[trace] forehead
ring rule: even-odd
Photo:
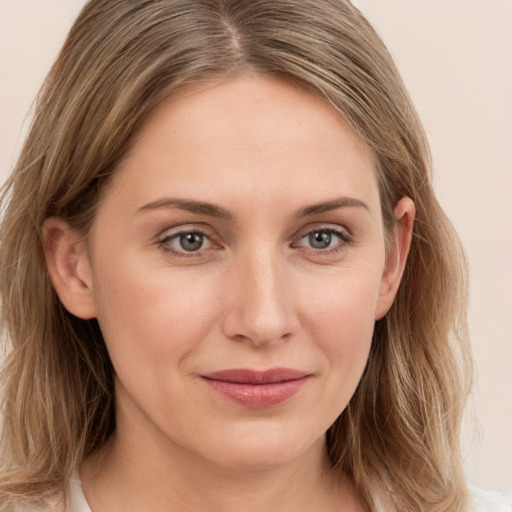
[[[166,99],[149,114],[134,138],[134,145],[150,144],[149,139],[157,140],[158,136],[175,140],[177,145],[192,134],[195,140],[205,146],[224,145],[228,136],[230,141],[242,145],[244,149],[258,151],[263,146],[267,147],[292,142],[305,148],[319,148],[319,141],[324,140],[326,144],[343,138],[343,146],[365,154],[366,158],[372,158],[370,151],[348,126],[341,115],[327,102],[298,86],[276,78],[256,75],[250,75],[227,80],[185,86]]]
[[[190,195],[191,187],[201,200],[214,202],[218,200],[219,188],[227,185],[230,189],[225,191],[248,197],[258,193],[272,200],[272,190],[281,194],[311,197],[311,202],[325,200],[327,196],[369,194],[378,201],[374,156],[352,131],[339,113],[327,103],[298,87],[277,79],[258,76],[243,76],[235,79],[198,85],[189,85],[167,98],[150,113],[134,137],[133,142],[114,179],[114,188],[123,186],[136,202],[153,200],[159,194]]]

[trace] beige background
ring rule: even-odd
[[[512,152],[512,0],[359,0],[355,2],[375,25],[396,59],[423,120],[432,145],[436,175],[436,185],[443,203],[461,235],[469,257],[472,278],[471,283],[470,322],[477,370],[474,405],[465,437],[468,476],[478,486],[512,492]],[[58,50],[73,19],[84,2],[80,0],[0,0],[0,182],[5,179],[14,161],[26,128],[26,115],[33,99]],[[480,434],[472,427],[475,414],[480,422]]]

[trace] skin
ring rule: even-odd
[[[257,76],[247,76],[204,86],[189,86],[167,99],[147,117],[105,194],[87,241],[62,219],[51,218],[45,223],[46,251],[50,276],[63,303],[74,315],[99,321],[116,373],[117,429],[107,446],[84,462],[80,469],[84,492],[94,512],[125,510],[295,511],[364,510],[347,479],[335,477],[325,457],[325,432],[343,410],[354,392],[366,364],[375,320],[385,315],[393,301],[404,268],[414,216],[414,203],[404,197],[395,208],[397,221],[390,252],[386,254],[374,157],[331,106],[288,83]],[[200,375],[231,368],[269,369],[277,366],[307,371],[308,379],[297,395],[276,406],[254,409],[232,402],[211,389]],[[200,250],[185,250],[178,232],[197,233]],[[216,210],[192,207],[190,200],[216,206]],[[314,245],[315,235],[326,247]]]

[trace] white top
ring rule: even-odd
[[[494,491],[485,491],[475,488],[470,488],[471,496],[471,512],[512,512],[512,496],[507,495]],[[66,512],[92,512],[88,505],[82,490],[80,481],[77,476],[71,483],[71,494],[70,505]]]
[[[472,502],[472,507],[471,512],[512,512],[512,496],[503,494],[495,491],[482,491],[481,489],[470,487]],[[91,511],[86,509],[86,512],[90,512]]]
[[[70,501],[68,506],[66,512],[92,512],[87,502],[82,489],[81,482],[77,473],[70,483]]]
[[[512,512],[512,496],[503,494],[495,491],[485,491],[475,488],[470,488],[471,498],[471,512]],[[79,477],[75,476],[70,483],[70,500],[66,512],[92,512],[88,504],[84,495]],[[37,509],[18,508],[15,512],[37,512]]]

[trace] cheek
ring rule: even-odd
[[[308,326],[309,336],[314,342],[324,361],[328,376],[326,382],[325,395],[331,397],[332,411],[332,422],[346,406],[358,384],[367,362],[374,328],[374,316],[379,293],[379,273],[363,272],[340,273],[329,287],[317,287],[317,293],[308,293],[308,306],[302,323]]]
[[[368,337],[368,333],[372,333],[380,289],[380,272],[375,269],[379,267],[362,266],[358,268],[350,268],[338,269],[330,274],[321,277],[315,276],[314,281],[304,280],[300,294],[304,297],[304,304],[303,313],[307,318],[306,322],[315,328],[317,339],[331,340],[333,347],[340,347],[339,343],[334,343],[334,339],[343,340],[348,343]]]
[[[371,342],[374,326],[374,307],[375,299],[372,294],[356,297],[347,288],[346,293],[339,293],[336,301],[332,300],[329,311],[325,311],[323,315],[323,322],[317,326],[317,337],[321,349],[328,357],[331,368],[347,381],[356,384],[365,366]]]
[[[98,271],[94,281],[101,285],[94,290],[99,313],[98,319],[113,363],[119,376],[132,373],[141,376],[146,372],[154,372],[156,366],[172,361],[177,365],[182,363],[201,343],[207,336],[218,315],[216,309],[218,302],[215,298],[215,285],[208,276],[199,276],[192,278],[190,273],[171,271],[167,268],[146,266],[142,267],[129,259],[122,261],[117,261],[115,265],[106,265]]]

